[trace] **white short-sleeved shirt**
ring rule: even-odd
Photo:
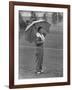
[[[37,32],[36,35],[36,36],[41,38],[42,41],[45,41],[45,39],[44,35]]]

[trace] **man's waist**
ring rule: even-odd
[[[35,45],[37,46],[42,46],[44,44],[42,43],[38,44]]]

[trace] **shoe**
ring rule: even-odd
[[[37,74],[40,74],[42,72],[37,72]]]
[[[45,72],[43,71],[45,70],[41,70],[41,73]]]
[[[34,72],[39,75],[40,73],[41,75],[41,71],[37,71],[39,72]]]

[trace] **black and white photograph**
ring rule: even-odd
[[[43,12],[37,11],[39,12],[31,11],[25,11],[21,10],[23,11],[19,11],[19,79],[30,78],[41,78],[58,77],[63,77],[63,13],[61,12]]]
[[[69,75],[70,67],[70,60],[69,56],[70,50],[69,46],[70,41],[69,37],[70,33],[69,23],[70,18],[69,17],[70,13],[69,12],[69,6],[61,5],[47,4],[29,3],[23,3],[15,2],[14,4],[12,1],[11,5],[13,4],[13,8],[12,6],[10,7],[12,11],[12,12],[10,11],[10,31],[11,29],[10,34],[11,37],[10,41],[13,37],[13,39],[11,42],[10,47],[12,51],[10,55],[11,55],[12,58],[10,58],[10,69],[12,72],[10,71],[10,82],[11,86],[22,87],[27,87],[25,85],[29,86],[33,85],[35,88],[35,84],[37,86],[47,86],[58,85],[62,85],[69,84],[70,79]],[[13,66],[11,66],[11,63],[13,63]],[[12,80],[11,78],[12,76]]]

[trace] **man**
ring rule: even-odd
[[[42,32],[44,31],[42,27],[39,27],[37,32],[36,35],[36,43],[35,43],[37,47],[36,50],[36,73],[39,74],[44,71],[42,69],[43,59],[43,51],[44,53],[43,49],[43,45],[45,41],[45,38],[46,34]]]

